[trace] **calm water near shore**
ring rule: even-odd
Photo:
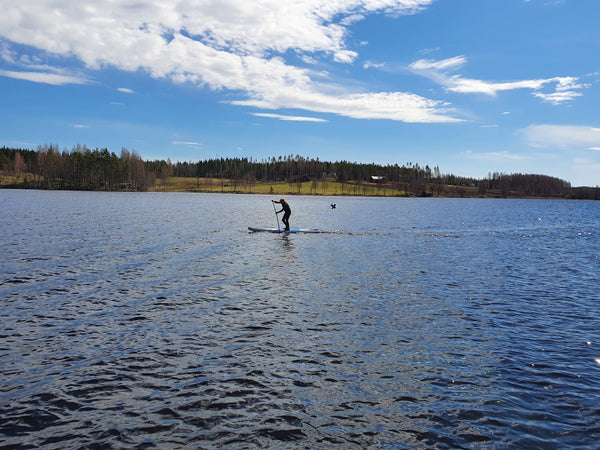
[[[295,235],[248,232],[247,226],[277,226],[270,197],[257,195],[68,192],[0,190],[0,298],[2,309],[0,328],[0,447],[89,448],[153,447],[160,448],[365,448],[541,448],[596,447],[600,439],[600,203],[590,201],[305,197],[289,196],[292,226],[320,228],[330,233]]]

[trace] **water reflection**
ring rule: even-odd
[[[294,243],[292,239],[290,239],[290,235],[287,233],[283,233],[279,236],[281,237],[282,247],[289,256],[293,256],[294,254],[295,246],[294,248]]]

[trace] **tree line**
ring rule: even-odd
[[[422,166],[413,163],[380,165],[341,161],[331,162],[294,155],[274,157],[258,161],[251,158],[217,158],[193,162],[173,162],[163,160],[145,161],[134,151],[122,149],[119,156],[105,148],[93,149],[78,144],[69,151],[60,149],[55,145],[43,145],[34,150],[9,148],[5,147],[0,148],[0,176],[11,177],[19,181],[0,183],[4,186],[27,187],[45,189],[108,190],[146,190],[154,187],[157,179],[166,179],[170,177],[205,178],[221,179],[236,184],[250,184],[260,182],[277,182],[334,181],[351,184],[378,183],[413,195],[531,197],[550,197],[600,199],[599,187],[572,188],[567,181],[544,175],[490,173],[484,180],[441,173],[439,167]]]
[[[56,145],[44,145],[38,147],[38,151],[1,147],[0,152],[0,167],[4,175],[12,175],[18,179],[23,178],[19,185],[26,187],[44,189],[103,190],[117,190],[122,189],[145,190],[155,185],[156,173],[147,169],[146,163],[137,153],[122,149],[120,157],[106,148],[93,150],[83,146],[77,145],[69,152],[65,150],[61,152]]]

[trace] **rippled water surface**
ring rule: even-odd
[[[533,200],[386,199],[290,197],[292,226],[322,228],[333,233],[285,235],[247,232],[247,226],[277,226],[269,197],[239,195],[53,192],[0,190],[0,298],[2,309],[0,329],[0,447],[90,448],[129,447],[420,448],[595,447],[600,439],[600,204],[596,202]]]

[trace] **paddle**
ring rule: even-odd
[[[278,221],[278,216],[275,205],[275,201],[272,200],[272,204],[274,208],[275,213],[277,221],[277,229],[280,230],[279,219]]]

